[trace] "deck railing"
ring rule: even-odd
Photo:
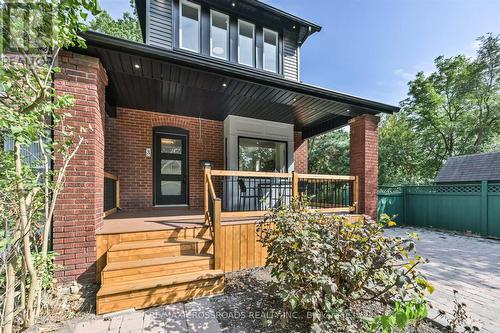
[[[209,178],[215,197],[221,199],[222,216],[247,216],[264,214],[268,209],[290,204],[293,198],[307,198],[310,208],[324,211],[337,212],[355,212],[358,199],[358,191],[357,178],[353,176],[326,175],[291,173],[254,172],[226,170],[217,170],[205,169],[205,175],[208,182]],[[208,201],[209,190],[207,190],[205,196]]]
[[[215,269],[221,268],[221,218],[226,217],[239,217],[264,215],[268,209],[290,204],[294,198],[307,197],[310,208],[325,212],[356,212],[358,199],[358,179],[354,176],[320,175],[291,173],[248,172],[225,170],[213,170],[206,168],[204,172],[204,196],[205,218],[210,227],[213,239]]]
[[[358,202],[357,192],[357,182],[355,176],[324,175],[312,174],[294,174],[296,181],[294,188],[297,191],[295,195],[299,197],[307,197],[310,208],[323,210],[327,210],[333,212],[353,212]]]
[[[104,204],[103,211],[104,218],[112,214],[117,211],[120,207],[120,181],[118,177],[109,173],[104,172]]]

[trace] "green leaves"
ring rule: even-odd
[[[450,57],[439,56],[435,60],[436,71],[429,74],[417,73],[414,79],[408,83],[408,98],[401,102],[403,108],[401,112],[383,118],[379,134],[380,158],[380,183],[385,184],[408,183],[424,183],[434,179],[444,160],[451,156],[498,150],[500,145],[500,35],[488,34],[478,39],[481,45],[474,59],[461,55]]]
[[[349,174],[349,133],[344,130],[338,130],[323,134],[308,141],[308,154],[310,169],[310,173],[327,174]]]
[[[130,40],[137,42],[143,42],[142,35],[138,19],[135,11],[134,2],[131,0],[131,5],[134,9],[134,13],[124,12],[122,18],[114,20],[108,12],[103,11],[90,22],[90,29],[104,33],[113,36]]]
[[[386,314],[370,319],[371,318],[366,319],[368,332],[392,333],[396,327],[400,330],[402,330],[411,324],[418,326],[420,321],[424,320],[428,316],[427,307],[427,302],[422,298],[416,298],[415,300],[396,302],[393,310]]]
[[[384,215],[380,223],[368,220],[350,221],[344,217],[332,215],[327,216],[306,209],[307,204],[303,202],[294,202],[289,208],[283,207],[270,211],[265,220],[259,227],[260,240],[267,248],[268,256],[266,264],[271,267],[272,282],[271,286],[280,296],[285,304],[292,309],[301,309],[313,312],[312,330],[323,332],[335,331],[340,328],[344,331],[365,331],[364,322],[359,309],[381,302],[385,306],[411,299],[419,299],[431,287],[415,267],[426,261],[414,253],[414,242],[412,236],[394,238],[384,237],[383,229],[392,222],[391,217]],[[396,306],[395,313],[372,320],[376,327],[385,327],[387,332],[392,332],[393,327],[407,322],[415,317],[411,307]]]

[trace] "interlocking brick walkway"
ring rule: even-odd
[[[70,325],[67,329],[68,332],[81,333],[135,333],[139,332],[158,333],[194,333],[198,332],[211,333],[216,333],[221,332],[220,326],[216,318],[209,300],[205,298],[186,303],[180,303],[153,308],[142,311],[127,311],[108,316],[103,316],[95,320],[82,322]]]
[[[428,299],[435,308],[431,313],[435,313],[436,308],[449,312],[453,306],[453,289],[458,290],[459,298],[466,303],[468,312],[472,319],[472,323],[480,328],[482,332],[500,332],[500,241],[460,235],[423,229],[409,228],[397,228],[386,230],[388,235],[403,235],[407,232],[417,232],[421,238],[416,244],[417,253],[423,257],[429,259],[429,263],[420,268],[437,289]],[[436,320],[444,324],[442,319]]]

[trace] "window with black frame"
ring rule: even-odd
[[[239,137],[238,148],[238,155],[239,171],[246,171],[269,172],[287,172],[287,143],[282,141],[278,141],[258,139],[253,138]]]

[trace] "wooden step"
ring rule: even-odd
[[[108,285],[104,284],[97,293],[97,314],[108,313],[133,308],[137,309],[189,300],[199,297],[207,296],[217,294],[223,292],[224,288],[224,274],[222,270],[206,270],[204,271],[158,277]]]
[[[107,251],[107,264],[122,261],[132,261],[164,257],[186,255],[209,254],[213,253],[212,241],[210,239],[200,238],[185,238],[187,239],[147,240],[143,241],[125,242],[114,245]]]
[[[133,232],[116,234],[119,236],[119,242],[124,242],[145,240],[164,239],[174,239],[197,238],[211,238],[211,234],[209,226],[199,226],[201,227],[183,228],[179,228],[163,230],[155,231],[139,231]]]
[[[214,260],[212,254],[200,254],[198,255],[185,255],[173,257],[164,257],[141,260],[112,262],[107,265],[101,273],[101,283],[105,285],[156,277],[208,270],[213,267]]]

